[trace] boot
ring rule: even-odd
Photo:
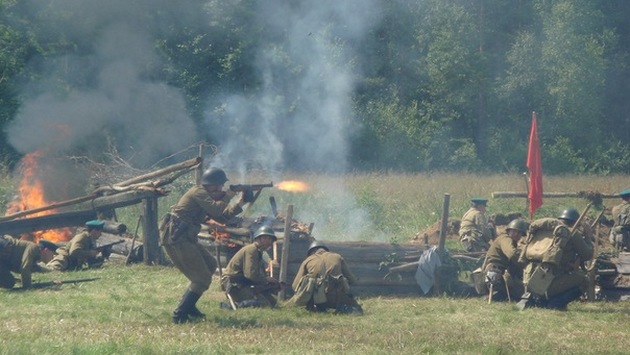
[[[568,303],[578,299],[582,293],[578,286],[574,288],[570,289],[563,292],[550,298],[547,304],[546,308],[553,309],[563,311],[567,310]]]
[[[189,290],[187,290],[184,294],[177,308],[173,313],[172,318],[174,323],[178,324],[185,323],[189,321],[189,317],[195,308],[195,305],[201,295],[194,293]],[[197,312],[202,313],[198,311],[198,309]]]

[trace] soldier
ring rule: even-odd
[[[612,209],[612,215],[614,224],[610,232],[610,243],[619,251],[630,251],[630,189],[627,189],[620,192],[619,195],[622,198],[623,202]]]
[[[198,235],[201,229],[201,224],[210,219],[224,223],[241,213],[243,205],[254,200],[252,191],[241,192],[241,197],[237,204],[229,204],[235,195],[232,191],[223,191],[223,186],[228,180],[224,171],[217,168],[211,168],[202,175],[201,186],[194,186],[183,195],[178,202],[164,218],[160,226],[161,244],[175,266],[190,280],[190,284],[182,297],[178,306],[173,312],[172,319],[174,323],[179,324],[189,321],[189,316],[202,318],[206,316],[195,306],[201,296],[209,287],[218,264],[216,260],[205,247],[198,243]]]
[[[460,241],[464,249],[469,252],[488,251],[489,245],[496,233],[493,225],[488,223],[488,221],[485,216],[488,200],[483,198],[473,198],[471,201],[471,207],[462,217],[459,231]]]
[[[277,238],[272,228],[268,226],[260,226],[253,235],[254,242],[242,248],[232,257],[227,266],[222,279],[222,288],[226,293],[232,307],[244,307],[248,306],[259,307],[276,307],[277,301],[274,296],[282,287],[278,281],[273,278],[267,276],[264,266],[263,252],[269,249],[277,239]]]
[[[580,231],[570,232],[579,218],[579,212],[572,208],[563,210],[558,219],[550,218],[545,218],[534,221],[530,227],[529,234],[519,261],[524,261],[528,263],[524,271],[524,281],[527,291],[517,305],[520,310],[533,306],[561,310],[566,310],[568,303],[578,299],[586,290],[588,286],[588,279],[581,267],[585,261],[590,260],[594,252],[592,238],[583,236]],[[544,244],[547,248],[541,248]]]
[[[515,219],[510,222],[506,229],[506,234],[498,236],[491,244],[485,258],[484,265],[484,269],[486,284],[494,293],[491,298],[498,301],[511,300],[512,296],[520,297],[524,291],[522,276],[523,274],[523,268],[518,262],[520,252],[518,248],[518,244],[522,237],[526,235],[529,225],[524,219]]]
[[[350,271],[341,255],[329,251],[328,247],[323,242],[313,241],[309,247],[306,258],[301,264],[292,285],[295,293],[289,302],[297,306],[305,306],[308,311],[324,312],[328,309],[335,309],[335,313],[352,314],[363,314],[362,308],[350,292],[349,285],[356,283],[357,279]]]
[[[102,255],[102,251],[97,249],[96,243],[102,234],[104,226],[104,221],[100,220],[92,220],[85,223],[85,230],[82,230],[77,234],[64,246],[57,248],[53,259],[46,265],[49,269],[61,271],[70,270],[79,270],[87,265],[90,268],[96,268],[102,266],[104,259],[109,255]]]
[[[0,237],[0,287],[10,289],[14,287],[16,280],[11,272],[19,273],[21,277],[22,288],[27,289],[31,287],[32,283],[31,276],[33,272],[38,272],[45,271],[38,263],[41,257],[40,247],[33,242],[15,239],[6,235]]]

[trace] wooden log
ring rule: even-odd
[[[38,231],[61,228],[82,226],[87,220],[95,219],[96,215],[96,212],[92,210],[80,211],[66,212],[30,218],[13,220],[0,223],[0,233],[16,236],[26,233],[30,233]]]
[[[122,187],[145,181],[154,178],[168,174],[177,171],[191,168],[196,166],[202,162],[201,157],[197,157],[192,159],[176,164],[136,177],[114,184],[115,187]]]
[[[551,193],[547,192],[548,193],[543,193],[543,197],[548,198],[581,198],[586,196],[584,192],[573,193],[561,192]],[[493,198],[527,198],[528,196],[527,192],[518,192],[502,191],[497,192],[493,192],[492,195]],[[619,198],[619,194],[599,194],[598,196],[602,198]]]
[[[56,209],[85,202],[93,199],[98,197],[94,194],[86,196],[80,197],[73,199],[56,203],[49,205],[22,211],[8,215],[0,217],[0,222],[6,221],[14,219],[28,215],[50,210]]]

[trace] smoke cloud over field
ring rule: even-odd
[[[27,18],[40,24],[49,36],[67,36],[70,42],[82,44],[81,48],[59,57],[36,58],[29,66],[41,79],[22,87],[24,101],[17,116],[7,130],[11,144],[22,153],[45,150],[49,156],[84,155],[97,157],[112,146],[125,158],[141,168],[210,136],[219,145],[219,154],[210,164],[243,173],[232,180],[242,179],[247,169],[253,167],[270,174],[275,181],[282,180],[282,171],[289,168],[305,171],[343,173],[347,167],[349,134],[355,129],[351,98],[359,68],[353,66],[354,48],[380,19],[376,0],[320,1],[299,1],[269,0],[252,2],[254,17],[265,29],[265,33],[251,34],[257,41],[255,55],[248,59],[257,72],[262,89],[248,92],[223,92],[207,97],[205,121],[199,126],[187,115],[183,93],[159,79],[160,58],[155,50],[155,42],[166,30],[157,18],[168,16],[171,25],[192,28],[199,26],[210,29],[222,27],[209,25],[212,14],[201,11],[203,1],[142,0],[138,1],[114,0],[110,1],[80,0],[38,1],[28,0],[20,4]],[[361,227],[371,228],[366,214],[355,206],[354,198],[340,187],[321,186],[325,193],[330,193],[331,204],[339,205],[347,224],[361,234]],[[50,181],[73,181],[64,177],[69,169],[61,163],[57,172],[46,171]],[[327,222],[317,219],[317,211],[304,211],[317,224]],[[229,12],[230,2],[220,5]],[[236,1],[234,6],[244,6]]]

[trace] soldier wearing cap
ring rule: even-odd
[[[46,265],[49,269],[62,271],[69,270],[80,270],[86,266],[90,268],[96,268],[102,266],[104,258],[101,251],[97,249],[97,241],[101,236],[104,226],[104,221],[100,220],[92,220],[85,223],[85,228],[77,234],[64,246],[57,248],[53,259]]]
[[[229,191],[223,191],[223,186],[228,179],[224,171],[217,168],[210,168],[202,174],[201,186],[195,186],[188,190],[172,208],[162,221],[160,229],[161,244],[175,266],[190,280],[190,284],[182,297],[178,306],[174,311],[172,317],[173,322],[178,324],[188,322],[190,317],[206,317],[195,305],[201,296],[209,287],[218,264],[215,258],[209,253],[208,249],[198,243],[198,235],[201,229],[201,225],[209,218],[221,223],[225,223],[242,212],[242,206],[254,199],[251,191],[242,192],[241,197],[237,204],[229,204],[236,193]]]
[[[232,257],[227,266],[222,279],[222,287],[229,299],[230,303],[237,307],[251,306],[262,307],[276,307],[277,301],[274,296],[281,288],[280,283],[275,279],[267,276],[264,265],[263,255],[273,244],[277,239],[275,233],[271,227],[267,226],[261,226],[253,234],[253,243],[242,248]]]
[[[522,237],[526,235],[529,227],[528,222],[522,219],[515,219],[510,222],[506,229],[506,233],[499,236],[492,242],[486,255],[482,269],[486,275],[485,279],[487,286],[493,290],[494,294],[491,296],[493,300],[501,301],[519,297],[524,293],[523,278],[523,266],[518,263],[520,251],[518,247],[518,244]]]
[[[459,231],[460,241],[465,250],[469,252],[478,252],[488,250],[489,244],[493,239],[496,234],[496,232],[493,225],[489,224],[485,214],[488,200],[484,198],[473,198],[471,201],[471,207],[462,217]]]
[[[613,207],[612,210],[612,215],[614,224],[611,229],[609,238],[612,245],[619,251],[630,251],[630,189],[627,189],[620,192],[619,195],[622,199],[622,203]]]
[[[338,253],[330,252],[328,247],[323,242],[313,241],[307,250],[307,258],[301,263],[292,285],[295,293],[288,303],[297,306],[305,306],[308,311],[324,312],[328,309],[334,309],[336,313],[349,314],[362,314],[363,310],[350,292],[350,285],[356,283],[357,279],[349,269],[342,256]]]
[[[22,286],[23,290],[31,287],[32,283],[31,273],[45,271],[38,263],[41,257],[41,252],[39,247],[33,242],[23,240],[19,240],[7,235],[0,237],[0,288],[12,289],[17,281],[11,272],[20,274]]]

